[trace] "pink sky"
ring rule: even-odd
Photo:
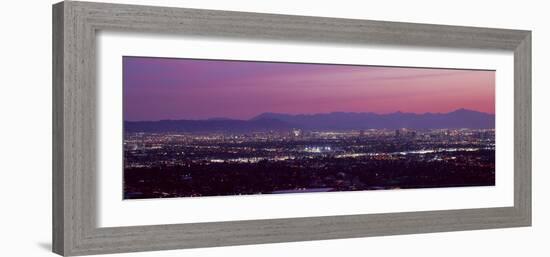
[[[495,108],[495,71],[414,68],[284,63],[203,60],[158,58],[124,57],[124,120],[198,119],[221,117],[239,119],[248,119],[265,112],[304,114],[339,112],[364,112],[389,113],[398,111],[418,113],[433,112],[448,112],[462,108],[494,114]]]

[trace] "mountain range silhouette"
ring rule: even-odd
[[[398,112],[386,114],[380,114],[369,112],[356,113],[352,112],[339,112],[312,114],[263,113],[249,120],[241,120],[225,118],[214,118],[202,120],[170,120],[148,121],[124,121],[125,132],[242,132],[279,131],[293,129],[315,130],[319,131],[326,130],[349,130],[372,129],[397,129],[401,128],[420,129],[468,128],[473,129],[489,129],[495,127],[495,115],[461,108],[447,113],[425,113],[421,114]]]

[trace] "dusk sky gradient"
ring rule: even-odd
[[[162,58],[123,57],[124,95],[124,120],[132,121],[175,119],[201,119],[216,118],[249,119],[265,112],[296,114],[306,114],[340,112],[360,112],[391,113],[396,111],[418,113],[446,113],[462,108],[495,114],[495,71],[413,68],[285,63],[205,60]]]

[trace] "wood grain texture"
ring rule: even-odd
[[[529,31],[521,43],[517,47],[514,52],[514,143],[514,200],[515,208],[520,212],[520,216],[525,219],[525,223],[531,224],[532,211],[531,202],[531,152],[532,148],[531,143],[532,138],[531,123],[532,125],[531,110],[531,35]]]
[[[64,139],[63,118],[63,87],[64,69],[63,65],[64,53],[64,13],[63,3],[54,5],[52,15],[53,19],[52,28],[52,50],[53,54],[52,61],[53,72],[52,77],[52,128],[52,147],[53,145],[52,168],[53,173],[52,176],[53,187],[52,194],[52,225],[53,223],[52,236],[53,240],[52,248],[54,252],[63,253],[64,239],[64,198],[65,193],[64,189],[63,146]]]
[[[125,5],[66,1],[53,6],[53,226],[53,251],[62,255],[77,255],[250,244],[418,233],[527,226],[531,224],[531,37],[530,31],[450,26],[282,15]],[[96,56],[95,37],[98,30],[164,33],[198,36],[322,43],[403,45],[407,46],[504,50],[514,51],[515,97],[515,164],[514,207],[397,213],[260,220],[104,228],[96,226],[96,165],[97,161],[96,120]]]

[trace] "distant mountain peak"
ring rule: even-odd
[[[284,114],[269,112],[264,112],[250,119],[251,120],[266,119],[270,119],[274,117],[281,116],[279,115],[284,115]]]
[[[481,112],[469,109],[464,108],[460,108],[458,109],[457,109],[453,111],[449,112],[450,113],[483,113]]]
[[[295,124],[305,129],[357,129],[380,128],[386,128],[390,129],[397,128],[429,129],[438,128],[494,128],[494,115],[464,108],[460,108],[447,113],[426,113],[420,114],[400,111],[386,114],[380,114],[369,112],[339,112],[308,114],[292,114],[274,113],[270,112],[260,114],[251,120],[266,119],[275,119],[292,124]]]

